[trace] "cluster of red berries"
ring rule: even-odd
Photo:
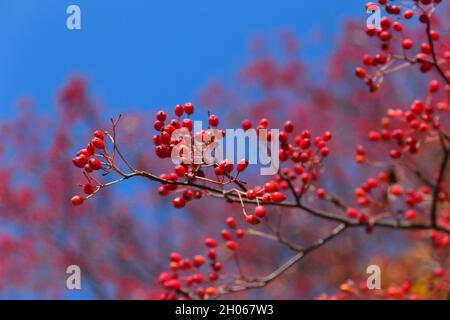
[[[381,29],[367,28],[366,32],[369,37],[377,37],[381,42],[381,52],[374,55],[366,54],[362,57],[362,62],[364,66],[356,68],[355,73],[357,77],[363,79],[371,91],[376,91],[381,81],[379,75],[386,71],[386,67],[394,59],[398,59],[419,64],[421,72],[425,73],[431,70],[433,66],[432,48],[428,42],[422,42],[418,51],[413,55],[408,54],[415,46],[414,41],[410,38],[406,37],[403,25],[398,21],[393,21],[388,17],[383,17],[380,22]],[[436,5],[442,1],[434,1],[415,1],[417,7],[415,11],[402,8],[398,6],[389,4],[384,0],[379,0],[380,5],[384,6],[387,13],[395,17],[402,15],[404,19],[410,20],[414,15],[418,15],[420,22],[425,24],[429,23],[429,17],[428,12]],[[438,41],[441,38],[439,32],[435,30],[429,30],[429,39],[434,42]],[[443,55],[450,59],[450,50]],[[396,47],[400,47],[399,51]]]
[[[166,300],[199,298],[200,299],[212,298],[218,295],[217,282],[225,276],[222,274],[223,264],[219,261],[217,250],[222,247],[216,239],[212,238],[206,238],[204,244],[207,249],[206,257],[202,255],[196,255],[191,259],[187,258],[183,258],[181,254],[172,251],[169,257],[169,270],[161,273],[159,277],[159,281],[163,287],[165,291],[159,298]],[[224,242],[223,246],[233,253],[238,247],[236,239],[242,239],[245,235],[245,231],[238,228],[236,220],[232,217],[227,217],[226,222],[227,228],[222,230],[221,237]],[[202,270],[202,265],[209,265],[209,270]]]
[[[103,151],[105,148],[104,135],[101,130],[97,130],[93,133],[93,137],[89,144],[85,148],[78,151],[75,158],[72,159],[72,163],[78,168],[83,169],[86,173],[90,173],[102,169],[102,162],[97,158],[95,154],[97,150]],[[95,192],[96,188],[90,181],[81,187],[83,191],[86,195],[91,195]],[[74,195],[71,200],[72,204],[76,206],[83,204],[85,197],[78,195]]]
[[[414,220],[417,216],[417,211],[415,207],[421,204],[425,198],[430,196],[430,190],[428,186],[422,186],[419,191],[410,189],[405,192],[401,186],[395,183],[394,178],[390,178],[388,174],[384,172],[380,172],[377,178],[370,177],[359,187],[355,188],[354,193],[358,205],[361,209],[348,208],[346,213],[348,217],[356,219],[361,223],[371,223],[371,219],[369,217],[375,218],[374,213],[378,210],[370,210],[371,206],[377,207],[377,203],[375,191],[378,189],[381,197],[386,194],[391,200],[389,201],[403,201],[403,202],[407,209],[403,210],[403,215],[406,220]],[[369,226],[367,231],[371,231],[371,227]]]
[[[153,142],[155,145],[155,151],[156,155],[160,158],[169,158],[171,154],[173,147],[180,141],[172,141],[172,133],[176,130],[182,128],[186,128],[190,133],[193,128],[193,121],[188,117],[194,113],[194,105],[191,103],[187,103],[183,105],[177,104],[174,109],[174,113],[176,117],[172,119],[166,123],[167,118],[167,114],[163,111],[159,111],[156,115],[156,119],[153,125],[154,129],[160,133],[153,136]],[[188,116],[182,120],[182,117],[185,113]]]
[[[243,194],[248,200],[255,200],[263,203],[272,202],[282,202],[287,198],[281,190],[289,189],[286,179],[293,181],[299,178],[302,184],[295,189],[300,196],[310,183],[318,179],[318,172],[317,168],[323,158],[327,157],[329,153],[327,142],[331,140],[331,133],[327,132],[312,139],[310,131],[306,130],[295,136],[291,136],[295,125],[290,121],[285,121],[284,128],[276,138],[279,140],[281,149],[279,155],[281,161],[291,160],[295,164],[293,168],[285,168],[281,171],[284,178],[279,175],[262,187],[256,186],[250,189]],[[187,128],[190,136],[198,134],[192,132],[191,119],[180,119],[185,112],[189,117],[193,112],[193,107],[190,103],[183,106],[179,105],[175,107],[174,113],[177,118],[173,119],[166,126],[165,121],[168,115],[163,111],[159,111],[156,116],[155,129],[159,131],[158,135],[153,136],[156,154],[163,158],[168,157],[173,147],[182,141],[173,141],[171,135],[173,131],[181,127]],[[175,167],[173,172],[162,174],[160,178],[173,182],[183,179],[193,182],[197,179],[206,179],[206,173],[202,164],[191,164],[181,163]],[[234,179],[247,168],[248,162],[244,159],[239,161],[236,166],[228,159],[216,163],[213,167],[213,172],[216,178],[223,181],[226,177]],[[193,188],[183,188],[183,195],[173,198],[172,203],[175,208],[182,208],[193,199],[198,199],[202,198],[202,192]],[[254,214],[246,215],[247,222],[256,225],[265,214],[264,206],[258,205],[255,210]],[[170,193],[178,192],[178,185],[169,182],[158,189],[161,196],[166,196]],[[215,115],[210,115],[208,121],[210,127],[217,127],[220,119]],[[257,131],[268,128],[268,120],[264,118],[260,120]],[[251,120],[243,120],[242,125],[243,130],[248,130],[252,128]],[[324,189],[317,190],[318,197],[324,198]],[[269,141],[273,138],[269,130],[267,137]],[[289,143],[292,138],[293,143]]]
[[[435,105],[419,100],[415,100],[407,110],[397,109],[388,109],[385,116],[381,122],[381,129],[378,131],[373,130],[368,133],[368,138],[370,142],[376,142],[393,143],[394,147],[389,150],[389,157],[396,160],[406,153],[413,155],[418,153],[422,141],[429,135],[433,134],[440,129],[440,122],[439,117],[434,117],[434,113],[448,110],[448,104],[441,102]],[[360,146],[356,149],[356,162],[363,163],[366,161],[366,153],[364,147]],[[395,121],[400,125],[393,127],[393,121]],[[439,83],[436,80],[431,82]]]

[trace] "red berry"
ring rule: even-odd
[[[247,199],[252,200],[254,200],[256,197],[256,192],[252,189],[251,189],[247,191],[246,194]]]
[[[90,183],[88,183],[83,185],[82,189],[85,194],[89,195],[94,193],[95,187]]]
[[[435,80],[431,80],[433,81],[430,81],[429,87],[429,91],[430,93],[434,93],[438,91],[439,89],[439,82]]]
[[[191,103],[189,102],[184,105],[184,112],[189,115],[191,115],[194,111],[194,105]]]
[[[156,120],[153,125],[154,129],[158,131],[160,131],[164,126],[164,122],[157,120]]]
[[[191,190],[185,190],[183,193],[183,198],[187,201],[188,201],[192,200],[194,196],[194,192]]]
[[[165,112],[163,111],[159,111],[156,116],[156,119],[162,122],[164,122],[165,121],[167,116]]]
[[[293,132],[294,128],[294,126],[292,122],[293,121],[286,121],[284,125],[284,130],[288,133],[289,133]]]
[[[223,239],[227,241],[232,239],[232,235],[231,234],[228,230],[224,229],[221,231],[221,235]]]
[[[189,119],[184,119],[181,126],[188,129],[190,131],[192,131],[193,127],[193,124],[191,120]]]
[[[85,199],[78,195],[71,197],[71,201],[72,205],[77,206],[79,206],[83,204],[84,200]]]
[[[182,197],[177,197],[173,199],[173,206],[176,208],[183,208],[185,206],[186,202],[184,198]]]
[[[324,133],[323,136],[323,140],[326,141],[330,141],[332,137],[332,136],[331,132],[328,131]]]
[[[217,241],[215,239],[211,238],[207,238],[206,240],[205,238],[205,245],[208,247],[213,248],[217,246]]]
[[[225,172],[230,173],[233,171],[234,167],[233,163],[229,160],[224,160],[219,163],[219,167]]]
[[[169,259],[173,262],[180,262],[182,260],[182,256],[178,253],[174,252],[172,252],[169,257]]]
[[[417,215],[416,211],[412,210],[409,210],[405,212],[405,219],[410,220],[414,220],[417,216]]]
[[[87,163],[88,163],[89,159],[88,157],[84,155],[81,155],[77,157],[72,159],[73,164],[77,167],[80,168],[84,168]]]
[[[246,218],[247,223],[252,224],[252,225],[259,224],[260,222],[260,220],[254,215],[247,215]]]
[[[222,176],[224,173],[221,167],[217,167],[215,168],[214,169],[214,173],[218,176]]]
[[[439,31],[438,33],[436,30],[431,30],[430,32],[430,36],[433,41],[438,41],[440,37]]]
[[[245,231],[241,229],[237,229],[239,230],[236,230],[236,237],[240,239],[244,237],[245,235]]]
[[[362,68],[356,68],[355,73],[358,78],[365,78],[366,76],[366,71]]]
[[[86,149],[90,155],[93,155],[95,152],[95,147],[91,144],[93,143],[89,143],[86,147]]]
[[[226,219],[226,223],[229,228],[234,229],[237,227],[237,224],[234,218],[233,217],[229,217]]]
[[[240,172],[244,171],[247,167],[248,165],[248,161],[244,159],[243,159],[239,161],[236,166],[237,171]]]
[[[193,262],[194,266],[198,268],[199,267],[204,264],[205,260],[205,258],[204,257],[200,255],[196,255],[193,260]]]
[[[286,143],[288,141],[288,137],[286,132],[282,131],[279,134],[279,141],[283,143]]]
[[[96,130],[93,134],[93,136],[98,138],[102,140],[104,139],[104,135],[102,131],[100,130]]]
[[[89,162],[89,167],[93,170],[99,170],[102,166],[102,162],[97,159],[90,159]]]
[[[403,193],[403,191],[401,187],[397,186],[393,186],[390,191],[391,191],[392,194],[396,196],[401,196]]]
[[[186,171],[185,167],[183,165],[179,165],[175,167],[175,173],[178,175],[176,176],[183,177],[185,175]]]
[[[264,190],[267,192],[274,192],[278,190],[278,187],[276,183],[272,182],[266,182],[264,186]]]
[[[211,260],[215,260],[217,256],[215,249],[209,249],[208,252],[208,258]]]
[[[390,157],[394,159],[396,159],[400,158],[401,154],[401,152],[397,150],[393,149],[390,152]]]
[[[353,218],[357,218],[359,215],[358,211],[356,209],[352,208],[348,208],[346,212],[348,217]]]
[[[324,147],[320,149],[320,153],[322,157],[327,157],[329,154],[329,149],[326,147]]]
[[[256,217],[263,218],[266,214],[265,208],[262,206],[256,206],[254,213]]]
[[[235,251],[237,248],[237,243],[233,241],[228,241],[226,244],[227,248],[233,251]]]
[[[252,126],[252,125],[251,121],[246,119],[247,120],[243,120],[241,126],[242,124],[242,127],[245,131],[250,129]]]
[[[97,137],[93,138],[91,142],[93,146],[97,149],[103,149],[105,148],[105,144],[103,140]]]
[[[404,41],[403,39],[402,46],[405,50],[411,49],[413,46],[413,41],[410,39],[405,39]]]
[[[181,117],[183,114],[184,110],[182,105],[178,104],[177,104],[174,109],[174,113],[177,117]]]
[[[412,18],[414,13],[413,12],[412,10],[408,10],[404,12],[404,15],[405,19],[410,19]]]
[[[286,197],[283,193],[277,192],[276,192],[271,195],[271,199],[275,202],[281,202],[285,200],[286,198]]]
[[[215,115],[211,115],[208,120],[209,124],[213,127],[217,127],[219,123],[219,118]]]
[[[324,199],[326,196],[326,191],[322,188],[320,188],[316,190],[316,194],[319,199]]]
[[[268,119],[264,118],[262,118],[259,123],[261,127],[266,128],[267,128],[268,124],[269,124]]]

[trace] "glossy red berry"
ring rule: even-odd
[[[433,81],[430,81],[429,86],[429,91],[430,93],[434,93],[438,91],[440,86],[439,87],[439,82],[435,80],[431,80]]]
[[[271,199],[275,202],[281,202],[285,200],[286,198],[286,197],[283,193],[277,192],[276,192],[271,195]]]
[[[184,198],[182,197],[177,197],[173,199],[173,206],[176,208],[183,208],[185,206],[186,202]]]
[[[77,206],[79,206],[83,204],[84,200],[85,199],[78,195],[71,197],[71,201],[72,205]]]
[[[242,239],[245,235],[245,231],[241,229],[237,229],[235,233],[237,238]]]
[[[252,125],[251,121],[246,119],[247,120],[243,120],[241,126],[242,124],[242,127],[245,131],[250,129],[252,126]]]
[[[164,122],[166,120],[167,116],[165,112],[163,111],[159,111],[156,116],[156,119],[162,122]]]
[[[93,170],[97,170],[101,169],[102,165],[101,161],[97,159],[90,159],[88,165],[89,163],[89,167]]]
[[[232,235],[231,234],[228,230],[224,229],[221,231],[221,235],[223,239],[227,241],[232,239]]]
[[[402,47],[406,50],[411,49],[413,46],[413,41],[410,39],[404,39],[402,43]]]
[[[185,167],[183,165],[179,165],[175,167],[175,172],[178,177],[183,177],[185,175],[186,171]]]
[[[164,126],[164,122],[157,120],[156,120],[153,125],[154,129],[158,131],[162,131],[161,130]]]
[[[103,140],[97,137],[96,137],[94,138],[93,138],[91,142],[93,146],[97,149],[99,149],[103,150],[105,148],[105,144]]]
[[[254,215],[247,215],[246,218],[247,223],[252,224],[252,225],[259,224],[260,222],[260,220]]]
[[[326,193],[325,189],[321,188],[320,188],[316,190],[316,196],[320,199],[324,199],[326,197]]]
[[[359,216],[359,212],[356,209],[352,208],[348,208],[346,212],[348,217],[353,218],[357,218]]]
[[[229,228],[234,229],[237,227],[237,224],[234,218],[233,217],[229,217],[226,219],[226,223]]]
[[[237,171],[240,172],[244,171],[248,166],[248,161],[244,159],[243,159],[239,161],[236,166]]]
[[[417,215],[416,211],[412,210],[407,210],[405,213],[405,219],[410,220],[414,220],[417,216]]]
[[[88,163],[89,159],[88,157],[84,155],[81,155],[77,157],[72,159],[72,163],[77,167],[80,168],[84,168],[87,163]]]
[[[205,245],[208,247],[213,248],[217,246],[217,241],[215,239],[211,238],[207,238],[206,240],[205,238]]]
[[[102,140],[104,140],[104,135],[102,131],[100,130],[96,130],[93,134],[93,136],[98,138]]]
[[[393,149],[390,152],[390,157],[393,159],[397,159],[401,157],[401,152],[397,150]]]
[[[289,133],[293,132],[294,128],[294,126],[292,122],[293,121],[286,121],[284,125],[284,128],[285,132]]]
[[[210,115],[209,120],[208,118],[209,125],[213,127],[217,127],[219,123],[219,118],[215,115]]]
[[[190,131],[192,131],[193,127],[193,125],[192,120],[188,119],[183,119],[181,126],[188,129]]]
[[[87,183],[83,185],[82,189],[85,194],[90,195],[94,193],[95,189],[95,188],[91,183]]]
[[[187,115],[191,115],[194,111],[194,105],[191,103],[189,102],[184,105],[184,111]]]
[[[358,67],[357,69],[356,67],[355,74],[358,78],[365,78],[366,76],[366,71],[362,68]]]
[[[233,241],[227,241],[226,245],[228,249],[233,250],[231,251],[235,251],[237,248],[237,243]]]
[[[181,117],[183,115],[184,111],[184,109],[182,105],[178,104],[177,104],[174,109],[174,113],[177,117]]]
[[[254,213],[258,218],[263,218],[266,214],[265,208],[262,206],[256,206]]]
[[[178,253],[176,252],[172,252],[169,257],[170,260],[174,262],[180,262],[182,260],[182,256]]]
[[[204,257],[200,255],[196,255],[193,260],[193,262],[194,266],[198,268],[204,264],[205,263],[205,259]]]

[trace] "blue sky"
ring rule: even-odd
[[[306,2],[297,0],[281,1],[234,0],[220,1],[201,0],[191,1],[180,0],[166,1],[142,0],[119,1],[65,0],[0,0],[0,117],[9,116],[17,97],[27,95],[37,102],[40,111],[51,113],[53,109],[55,91],[71,73],[85,74],[90,80],[92,91],[105,105],[107,116],[129,109],[146,109],[170,106],[180,101],[194,100],[195,94],[213,78],[230,79],[236,70],[248,60],[247,46],[253,35],[260,35],[270,38],[283,29],[293,30],[301,39],[307,37],[314,30],[322,29],[328,39],[332,39],[339,30],[343,18],[351,17],[365,23],[364,1],[359,0]],[[66,7],[71,4],[79,4],[82,14],[82,30],[67,30],[66,25]],[[332,48],[332,43],[302,48],[306,59],[320,58]]]

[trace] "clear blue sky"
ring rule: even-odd
[[[101,0],[0,0],[0,117],[8,116],[17,97],[24,95],[32,97],[38,104],[40,110],[51,113],[55,91],[71,73],[80,73],[89,77],[93,94],[106,104],[106,118],[120,111],[125,112],[129,108],[155,108],[170,106],[179,101],[193,100],[195,94],[213,78],[229,79],[248,59],[247,50],[249,39],[256,34],[272,38],[277,31],[290,28],[302,39],[321,28],[331,40],[339,30],[344,17],[365,21],[364,0],[306,2],[298,0],[283,1],[237,0],[218,1],[204,0],[189,1],[183,0],[164,1],[148,0],[109,1]],[[66,7],[71,4],[80,5],[82,13],[82,30],[69,31],[66,27]],[[331,44],[303,48],[304,55],[308,58],[321,57],[332,48]]]

